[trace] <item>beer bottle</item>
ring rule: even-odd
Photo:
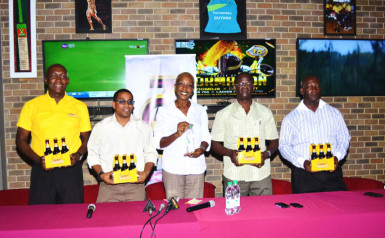
[[[240,140],[240,142],[239,146],[238,151],[244,151],[245,150],[243,138],[241,136],[239,140]]]
[[[134,156],[132,153],[130,156],[130,163],[129,170],[132,170],[136,168],[136,166],[134,160]]]
[[[331,151],[331,147],[330,143],[325,144],[327,145],[327,149],[326,158],[328,158],[328,159],[333,157],[333,155]]]
[[[326,157],[324,152],[323,149],[323,145],[321,144],[319,144],[320,150],[319,155],[319,159],[324,159]]]
[[[46,148],[44,154],[46,156],[50,155],[51,153],[52,155],[52,150],[49,144],[49,140],[47,138],[45,141]]]
[[[249,136],[247,139],[247,143],[246,152],[248,152],[252,151],[251,140],[251,139]]]
[[[317,145],[313,144],[311,146],[311,153],[312,151],[311,156],[311,160],[317,159],[318,157],[317,153],[316,146]]]
[[[127,155],[125,154],[121,157],[123,157],[123,162],[122,166],[121,171],[124,171],[128,169],[128,167],[126,159]]]
[[[253,139],[255,140],[254,145],[253,151],[256,152],[260,150],[259,143],[259,139],[260,138],[256,137]]]
[[[120,170],[121,168],[119,164],[119,155],[115,155],[114,160],[115,164],[113,170],[114,172],[115,170],[115,172]]]
[[[57,138],[54,138],[54,146],[53,155],[59,154],[61,151],[58,145],[58,142]]]
[[[67,153],[69,150],[65,142],[65,138],[63,137],[61,138],[62,144],[61,154]]]

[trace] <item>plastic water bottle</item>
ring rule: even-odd
[[[241,209],[240,200],[240,188],[238,184],[238,182],[236,179],[234,182],[233,189],[234,205],[234,207],[235,213],[239,213]]]
[[[186,133],[187,152],[188,153],[193,153],[195,151],[194,140],[194,135],[193,126],[194,125],[190,124],[188,130],[184,133]]]
[[[234,206],[234,202],[233,189],[232,182],[228,182],[228,184],[225,191],[226,204],[225,211],[227,215],[233,215],[235,211]]]

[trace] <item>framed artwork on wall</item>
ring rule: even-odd
[[[200,39],[247,39],[246,20],[246,1],[242,0],[200,0],[199,4],[200,8]]]
[[[37,78],[36,53],[36,0],[9,0],[9,26],[10,60],[10,78]]]
[[[75,0],[75,13],[76,29],[76,33],[112,33],[112,21],[111,0]]]
[[[324,35],[356,35],[356,5],[355,0],[324,0]]]

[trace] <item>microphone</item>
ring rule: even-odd
[[[95,209],[96,209],[96,206],[94,204],[90,204],[88,207],[87,216],[85,217],[90,218],[91,218]]]
[[[167,214],[170,210],[174,210],[179,208],[178,204],[177,203],[178,198],[177,197],[177,201],[173,196],[169,201],[168,203],[164,214]]]
[[[215,202],[213,200],[209,200],[211,201],[207,202],[197,205],[189,207],[185,210],[188,212],[190,212],[206,208],[210,207],[214,207],[215,206]]]
[[[148,211],[150,216],[152,215],[152,211],[156,211],[156,209],[154,205],[150,199],[147,201],[147,202],[143,211],[144,212]]]
[[[163,202],[160,206],[159,210],[158,210],[157,214],[160,214],[163,209],[165,206],[165,205]]]

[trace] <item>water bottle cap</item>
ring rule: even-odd
[[[193,124],[189,124],[189,129],[192,129],[193,128]]]
[[[235,183],[233,184],[238,184],[238,181],[236,180],[232,181]]]
[[[232,182],[230,181],[229,180],[228,185],[232,185]]]

